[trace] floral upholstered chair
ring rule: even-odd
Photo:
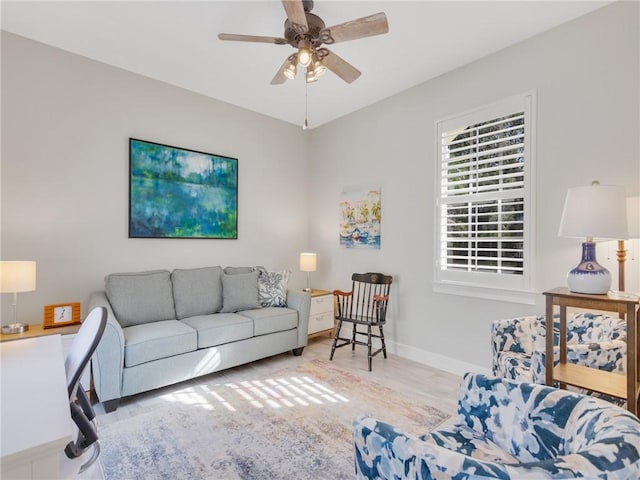
[[[610,480],[636,480],[640,478],[640,420],[624,409],[599,399],[551,387],[467,373],[462,380],[456,422],[447,423],[439,429],[418,437],[406,433],[370,417],[359,417],[353,424],[356,479],[402,479],[441,480],[502,479],[525,480],[580,478]]]
[[[493,375],[505,378],[540,384],[545,384],[545,316],[530,316],[528,317],[493,321],[492,326]],[[590,313],[580,313],[567,320],[567,362],[624,374],[626,370],[625,362],[626,348],[626,321],[615,317]],[[559,353],[559,329],[557,323],[554,327],[554,358],[557,365]]]

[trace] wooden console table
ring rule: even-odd
[[[640,359],[639,348],[640,302],[637,298],[633,299],[615,298],[606,295],[594,295],[574,293],[563,287],[544,292],[546,299],[546,385],[553,385],[554,381],[559,382],[561,386],[570,385],[620,398],[626,399],[628,410],[638,417],[639,410],[640,373]],[[614,312],[627,319],[627,354],[626,377],[615,373],[567,363],[567,323],[566,319],[567,307]],[[560,313],[559,346],[559,363],[554,369],[553,338],[553,315],[555,306],[559,306]]]
[[[45,329],[42,324],[30,324],[28,330],[22,333],[8,334],[4,334],[0,333],[0,343],[5,342],[30,338],[46,336],[59,334],[62,335],[75,335],[78,331],[81,325],[79,324],[67,326]]]

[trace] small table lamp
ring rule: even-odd
[[[13,293],[13,299],[14,319],[13,323],[3,326],[1,330],[3,334],[17,333],[21,333],[28,330],[28,324],[24,323],[18,323],[17,318],[17,293],[33,291],[36,289],[36,261],[0,261],[0,293]]]
[[[624,188],[620,186],[601,185],[597,182],[593,182],[591,186],[570,188],[567,193],[558,234],[560,236],[586,238],[582,245],[582,258],[579,264],[567,273],[567,279],[569,290],[576,293],[597,294],[606,294],[609,290],[611,283],[611,276],[609,271],[598,263],[596,259],[596,248],[592,238],[607,239],[628,239],[626,205]]]
[[[629,197],[626,199],[628,230],[628,239],[635,239],[640,238],[640,197]],[[617,256],[618,264],[618,291],[625,292],[625,268],[626,256],[625,243],[623,239],[619,239],[618,242]]]
[[[317,265],[317,257],[316,253],[301,253],[300,255],[299,266],[300,270],[307,273],[307,288],[304,289],[304,291],[311,292],[309,277],[310,272],[316,271]]]

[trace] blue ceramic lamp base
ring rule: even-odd
[[[595,294],[606,294],[609,290],[611,283],[611,276],[609,270],[599,264],[596,259],[596,244],[592,242],[582,242],[582,259],[578,265],[568,272],[567,277],[568,286],[569,290],[576,293]]]

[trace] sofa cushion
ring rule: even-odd
[[[197,334],[196,330],[178,320],[167,320],[156,322],[131,326],[123,329],[125,341],[125,367],[129,367],[159,359],[193,351],[197,349]]]
[[[213,315],[197,316],[184,319],[182,322],[191,327],[197,331],[198,347],[200,349],[219,345],[253,337],[253,323],[251,319],[232,313],[218,313]]]
[[[135,325],[171,319],[175,319],[175,314],[172,287],[169,271],[165,270],[128,273],[117,273],[108,275],[105,279],[106,294],[118,321],[123,328]]]
[[[260,304],[258,298],[258,271],[255,270],[251,272],[242,274],[222,274],[223,296],[223,306],[221,312],[226,313],[231,313],[244,310],[260,308]]]
[[[264,269],[259,269],[258,288],[260,304],[264,307],[286,307],[286,301],[288,282],[291,271],[284,271],[270,272]]]
[[[240,312],[239,315],[247,317],[253,320],[254,330],[253,329],[254,336],[257,336],[296,328],[298,324],[298,316],[295,310],[287,308],[266,307],[255,310],[248,310]]]
[[[221,281],[222,269],[219,265],[214,267],[209,267],[189,269],[176,269],[171,274],[171,279],[173,287],[173,295],[175,306],[176,318],[181,319],[193,316],[211,314],[219,311],[222,306],[222,285]]]

